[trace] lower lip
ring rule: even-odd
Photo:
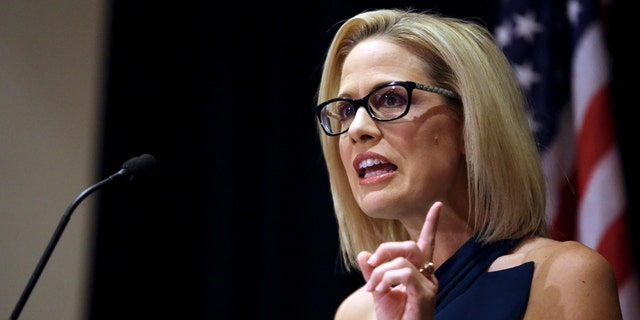
[[[371,185],[379,183],[383,181],[391,178],[391,176],[395,174],[395,171],[391,172],[389,172],[369,177],[365,178],[360,178],[359,180],[359,184],[362,185]]]

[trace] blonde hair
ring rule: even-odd
[[[464,135],[471,217],[470,225],[474,226],[477,237],[484,242],[535,235],[548,235],[545,217],[545,182],[535,141],[527,121],[526,102],[508,61],[486,28],[476,23],[427,12],[417,12],[410,9],[383,9],[364,12],[349,19],[339,28],[328,50],[317,95],[318,103],[338,96],[342,66],[347,55],[360,42],[371,37],[382,38],[401,46],[422,59],[433,85],[452,90],[461,96],[464,124]],[[357,266],[356,255],[363,250],[375,250],[380,243],[388,241],[402,241],[410,239],[405,229],[397,220],[372,219],[362,211],[354,199],[338,150],[338,137],[326,136],[318,126],[332,194],[335,213],[338,224],[342,257],[347,270]]]

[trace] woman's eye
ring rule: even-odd
[[[391,107],[399,105],[399,100],[397,96],[393,94],[388,94],[390,95],[385,95],[383,105],[387,106],[391,106]]]
[[[344,103],[338,106],[340,118],[344,120],[344,119],[348,119],[352,117],[355,113],[355,111],[353,105],[349,103]]]
[[[407,104],[407,100],[405,96],[394,91],[390,90],[381,95],[377,96],[374,105],[378,108],[394,108],[403,107]]]

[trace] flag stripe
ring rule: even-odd
[[[617,216],[617,218],[610,226],[602,237],[597,249],[612,265],[619,286],[623,284],[630,276],[633,272],[633,261],[632,256],[624,253],[626,252],[631,252],[630,242],[625,240],[629,237],[627,223],[624,212],[620,212]]]
[[[619,289],[620,302],[622,311],[623,319],[628,320],[640,320],[640,286],[638,280],[637,273],[635,273],[626,280]]]
[[[624,205],[625,201],[620,181],[619,168],[619,163],[617,154],[613,149],[607,153],[605,158],[596,166],[591,174],[589,183],[583,189],[583,194],[580,200],[578,239],[585,244],[593,248],[597,248],[600,241],[601,236],[606,232],[606,228],[613,223],[619,213],[624,212]]]
[[[571,96],[574,115],[574,123],[579,124],[584,124],[583,119],[589,102],[593,97],[594,92],[597,92],[608,84],[609,80],[608,67],[604,51],[604,44],[601,26],[599,23],[592,23],[575,41],[575,45],[571,62],[572,66],[571,70],[573,74],[571,78],[572,84],[572,96]]]
[[[601,159],[611,148],[615,147],[615,140],[613,134],[612,120],[610,112],[609,97],[608,87],[604,87],[594,94],[593,99],[589,101],[583,122],[580,127],[577,142],[577,156],[580,160],[578,168],[578,181],[579,185],[578,190],[584,190],[590,174]],[[579,199],[584,195],[579,194]]]
[[[575,143],[572,127],[569,125],[571,122],[569,109],[566,109],[558,114],[558,123],[566,125],[560,125],[553,140],[546,150],[543,150],[542,156],[543,168],[546,174],[547,186],[547,205],[546,212],[551,228],[551,235],[554,239],[563,240],[575,239],[576,233],[575,229],[577,216],[575,190],[573,187],[575,184],[575,178],[572,174],[575,161],[574,152]]]

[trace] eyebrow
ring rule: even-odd
[[[401,80],[391,80],[387,81],[383,81],[376,83],[368,89],[366,94],[362,96],[363,97],[375,89],[376,89],[384,85],[386,85],[394,82],[398,82]],[[358,99],[362,98],[360,97],[358,98],[354,98],[347,94],[343,92],[344,93],[339,93],[336,98]]]

